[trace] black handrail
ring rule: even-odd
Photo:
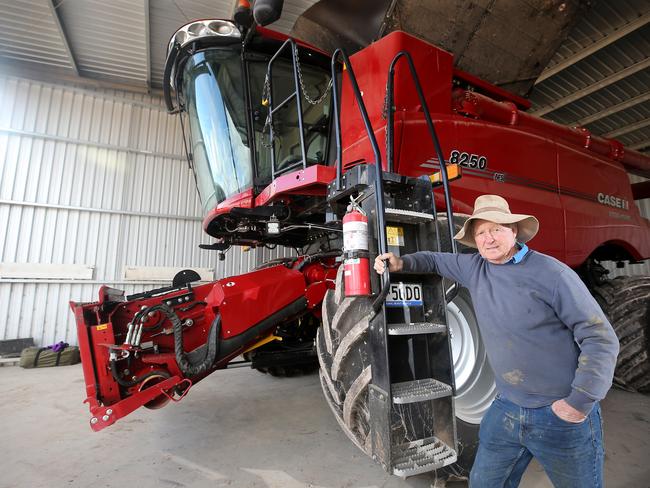
[[[433,143],[440,166],[442,177],[450,242],[453,253],[457,253],[457,247],[454,238],[454,230],[453,213],[446,164],[440,143],[432,121],[428,107],[411,55],[406,51],[400,51],[395,56],[390,64],[387,89],[387,101],[388,107],[386,135],[387,139],[387,171],[393,171],[394,151],[393,143],[394,135],[394,109],[393,105],[394,97],[394,81],[395,67],[398,61],[403,57],[407,60],[411,77],[414,83],[426,121],[429,133]],[[456,282],[446,297],[450,302],[457,294],[459,287]],[[439,233],[438,220],[432,191],[432,201],[434,212],[436,231],[437,237]]]
[[[269,61],[267,69],[268,91],[268,107],[270,120],[269,127],[269,134],[271,149],[271,164],[272,176],[273,180],[280,171],[276,171],[275,158],[275,144],[273,124],[273,114],[289,102],[291,98],[295,97],[297,109],[302,162],[302,168],[306,170],[307,158],[305,149],[302,104],[297,61],[297,46],[294,40],[290,38],[286,40]],[[273,64],[288,44],[291,48],[291,54],[295,89],[286,99],[279,103],[277,107],[273,108],[272,70]],[[285,168],[281,171],[285,171],[289,168]],[[292,168],[298,165],[291,165]]]
[[[331,70],[333,93],[335,133],[337,146],[336,171],[336,191],[340,191],[342,175],[342,155],[341,132],[339,114],[337,71],[338,66],[336,62],[339,55],[343,58],[344,67],[348,72],[356,102],[359,108],[366,131],[374,154],[376,171],[375,178],[375,186],[378,240],[378,254],[384,254],[387,250],[387,241],[385,221],[385,211],[383,185],[383,171],[380,152],[376,139],[355,75],[348,57],[344,50],[339,48],[334,52],[331,62]],[[378,311],[387,295],[390,284],[390,277],[388,269],[381,275],[382,285],[382,290],[373,303],[373,310]]]

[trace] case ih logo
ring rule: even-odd
[[[617,197],[611,195],[607,195],[602,193],[598,193],[597,198],[598,202],[602,204],[610,206],[616,208],[627,210],[629,209],[629,202],[625,199]]]

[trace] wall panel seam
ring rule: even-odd
[[[59,210],[76,211],[94,213],[110,214],[161,219],[201,221],[201,217],[183,215],[163,214],[123,210],[94,208],[90,207],[73,206],[56,204],[33,202],[27,202],[12,200],[0,199],[0,205],[4,205],[26,207],[45,208]]]
[[[111,144],[103,143],[48,134],[9,128],[5,127],[0,127],[0,131],[7,134],[21,136],[37,138],[72,144],[88,146],[125,152],[129,153],[140,154],[146,156],[159,157],[182,161],[186,161],[185,157],[181,155],[157,152]]]

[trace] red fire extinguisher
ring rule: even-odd
[[[370,279],[370,271],[368,253],[368,219],[365,213],[353,199],[343,218],[344,277],[345,289],[345,294],[347,297],[356,296],[368,296],[371,294]]]

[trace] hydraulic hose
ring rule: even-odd
[[[221,327],[221,322],[220,315],[216,316],[210,328],[207,343],[207,349],[203,359],[199,363],[194,363],[189,360],[183,349],[182,334],[183,325],[179,318],[170,310],[175,319],[169,318],[172,322],[173,326],[175,353],[176,360],[182,372],[189,376],[199,375],[207,371],[214,363],[218,353],[219,347],[219,339]]]
[[[173,113],[180,108],[174,106],[171,93],[171,77],[174,66],[180,50],[180,44],[174,43],[167,57],[165,64],[163,76],[163,95],[167,108],[170,113]]]
[[[296,271],[301,271],[307,265],[318,259],[330,258],[334,258],[339,256],[343,253],[340,251],[329,251],[327,252],[317,253],[310,255],[305,256],[304,260],[296,267]]]
[[[167,304],[157,304],[145,310],[146,313],[157,311],[161,312],[168,318],[171,323],[173,328],[175,357],[181,371],[188,376],[195,376],[207,372],[209,368],[213,365],[217,356],[219,348],[219,339],[221,327],[221,320],[220,315],[216,316],[210,328],[206,345],[207,349],[203,357],[200,361],[196,362],[190,360],[184,350],[183,345],[183,323],[175,312]]]
[[[165,315],[172,325],[173,329],[175,358],[181,371],[188,376],[195,376],[206,372],[214,363],[219,350],[219,339],[221,327],[221,322],[220,315],[216,316],[210,328],[206,345],[207,349],[201,360],[197,362],[189,359],[183,348],[183,323],[176,313],[167,304],[158,304],[143,310],[137,313],[133,323],[146,314],[158,311]],[[196,302],[197,305],[205,302]]]
[[[149,326],[145,325],[141,318],[143,329],[146,332],[153,332],[159,329],[163,323],[164,321],[164,315],[163,317],[161,313],[161,316],[158,321],[154,324]]]
[[[213,365],[219,351],[219,337],[221,334],[221,316],[217,315],[211,325],[208,334],[207,349],[201,360],[196,362],[190,360],[183,349],[183,323],[176,313],[167,304],[161,303],[143,311],[147,313],[159,311],[166,315],[172,325],[174,333],[174,352],[178,366],[182,372],[189,376],[195,376],[206,372]]]

